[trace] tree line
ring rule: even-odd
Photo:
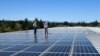
[[[14,31],[25,30],[29,30],[33,29],[32,23],[33,25],[34,20],[32,21],[28,20],[28,18],[26,18],[23,20],[12,21],[10,20],[3,20],[5,19],[1,20],[0,21],[0,32],[9,32]],[[71,22],[66,22],[68,21],[62,22],[48,22],[49,29],[51,27],[59,27],[63,26],[61,27],[66,26],[72,26],[70,27],[77,26],[86,26],[84,27],[88,26],[93,27],[100,26],[100,22],[98,22],[97,20],[89,23],[85,22],[75,22],[77,23]],[[40,20],[37,18],[34,19],[37,21],[37,28],[43,28],[43,25],[44,21],[42,20]]]

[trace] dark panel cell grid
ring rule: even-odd
[[[92,54],[89,53],[87,54],[73,54],[73,56],[100,56],[100,54],[96,54],[90,53]]]
[[[66,52],[66,53],[70,52],[71,46],[55,46],[51,48],[48,52]]]
[[[19,51],[24,49],[28,47],[27,45],[17,45],[8,49],[2,50],[5,51]]]
[[[74,49],[74,53],[98,53],[96,49],[95,50],[95,46],[94,48],[93,46],[89,40],[84,36],[86,35],[79,33],[81,34],[78,34],[75,40],[75,44],[74,42],[75,46]],[[80,56],[80,55],[79,54],[79,56]]]
[[[13,46],[11,45],[0,45],[0,50],[8,47]]]
[[[68,54],[66,53],[46,53],[42,56],[68,56]]]
[[[15,53],[16,52],[0,52],[0,56],[9,56]]]
[[[19,53],[15,55],[13,56],[39,56],[40,53]]]
[[[42,52],[46,50],[49,46],[40,45],[38,46],[33,46],[28,49],[24,50],[26,51],[35,52]]]

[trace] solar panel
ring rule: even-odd
[[[11,46],[13,45],[0,45],[0,50],[4,49]]]
[[[68,54],[66,53],[46,53],[42,56],[68,56]]]
[[[13,56],[37,56],[41,53],[24,53],[22,52],[16,55]]]
[[[100,54],[73,54],[73,56],[100,56]]]
[[[74,55],[72,56],[98,56],[99,55],[97,51],[87,38],[86,38],[84,34],[78,34],[78,37],[77,35],[76,40],[74,48]],[[82,37],[81,38],[81,36],[82,36]],[[80,55],[80,53],[81,53],[81,54]],[[93,53],[94,53],[94,54],[93,55]]]
[[[85,35],[83,31],[79,29],[73,29],[69,30],[69,28],[66,32],[62,33],[56,33],[48,34],[48,37],[45,37],[45,35],[41,33],[42,34],[36,34],[38,35],[37,38],[35,38],[32,31],[30,32],[25,32],[27,31],[22,32],[18,32],[6,34],[1,35],[0,42],[0,56],[100,56],[100,54],[98,52],[89,40]]]
[[[16,52],[0,52],[0,56],[9,56],[15,53]]]
[[[71,46],[54,46],[47,52],[67,52],[65,53],[70,52]]]
[[[42,52],[46,50],[49,46],[47,45],[48,46],[44,45],[46,46],[42,45],[37,45],[30,47],[30,48],[25,50],[25,51],[34,52]]]
[[[19,51],[28,47],[28,45],[16,45],[16,46],[3,50],[4,51]]]

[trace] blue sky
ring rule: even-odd
[[[18,20],[26,18],[26,17],[30,19],[30,20],[34,20],[34,18],[38,17],[39,19],[51,21],[70,21],[74,22],[83,21],[90,22],[96,20],[100,21],[100,0],[0,0],[0,19],[4,19],[3,18],[7,20]]]

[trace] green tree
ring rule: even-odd
[[[98,26],[99,22],[97,20],[96,21],[89,23],[92,24],[90,25],[94,27]]]
[[[16,22],[16,26],[15,30],[22,30],[21,24],[17,23]]]

